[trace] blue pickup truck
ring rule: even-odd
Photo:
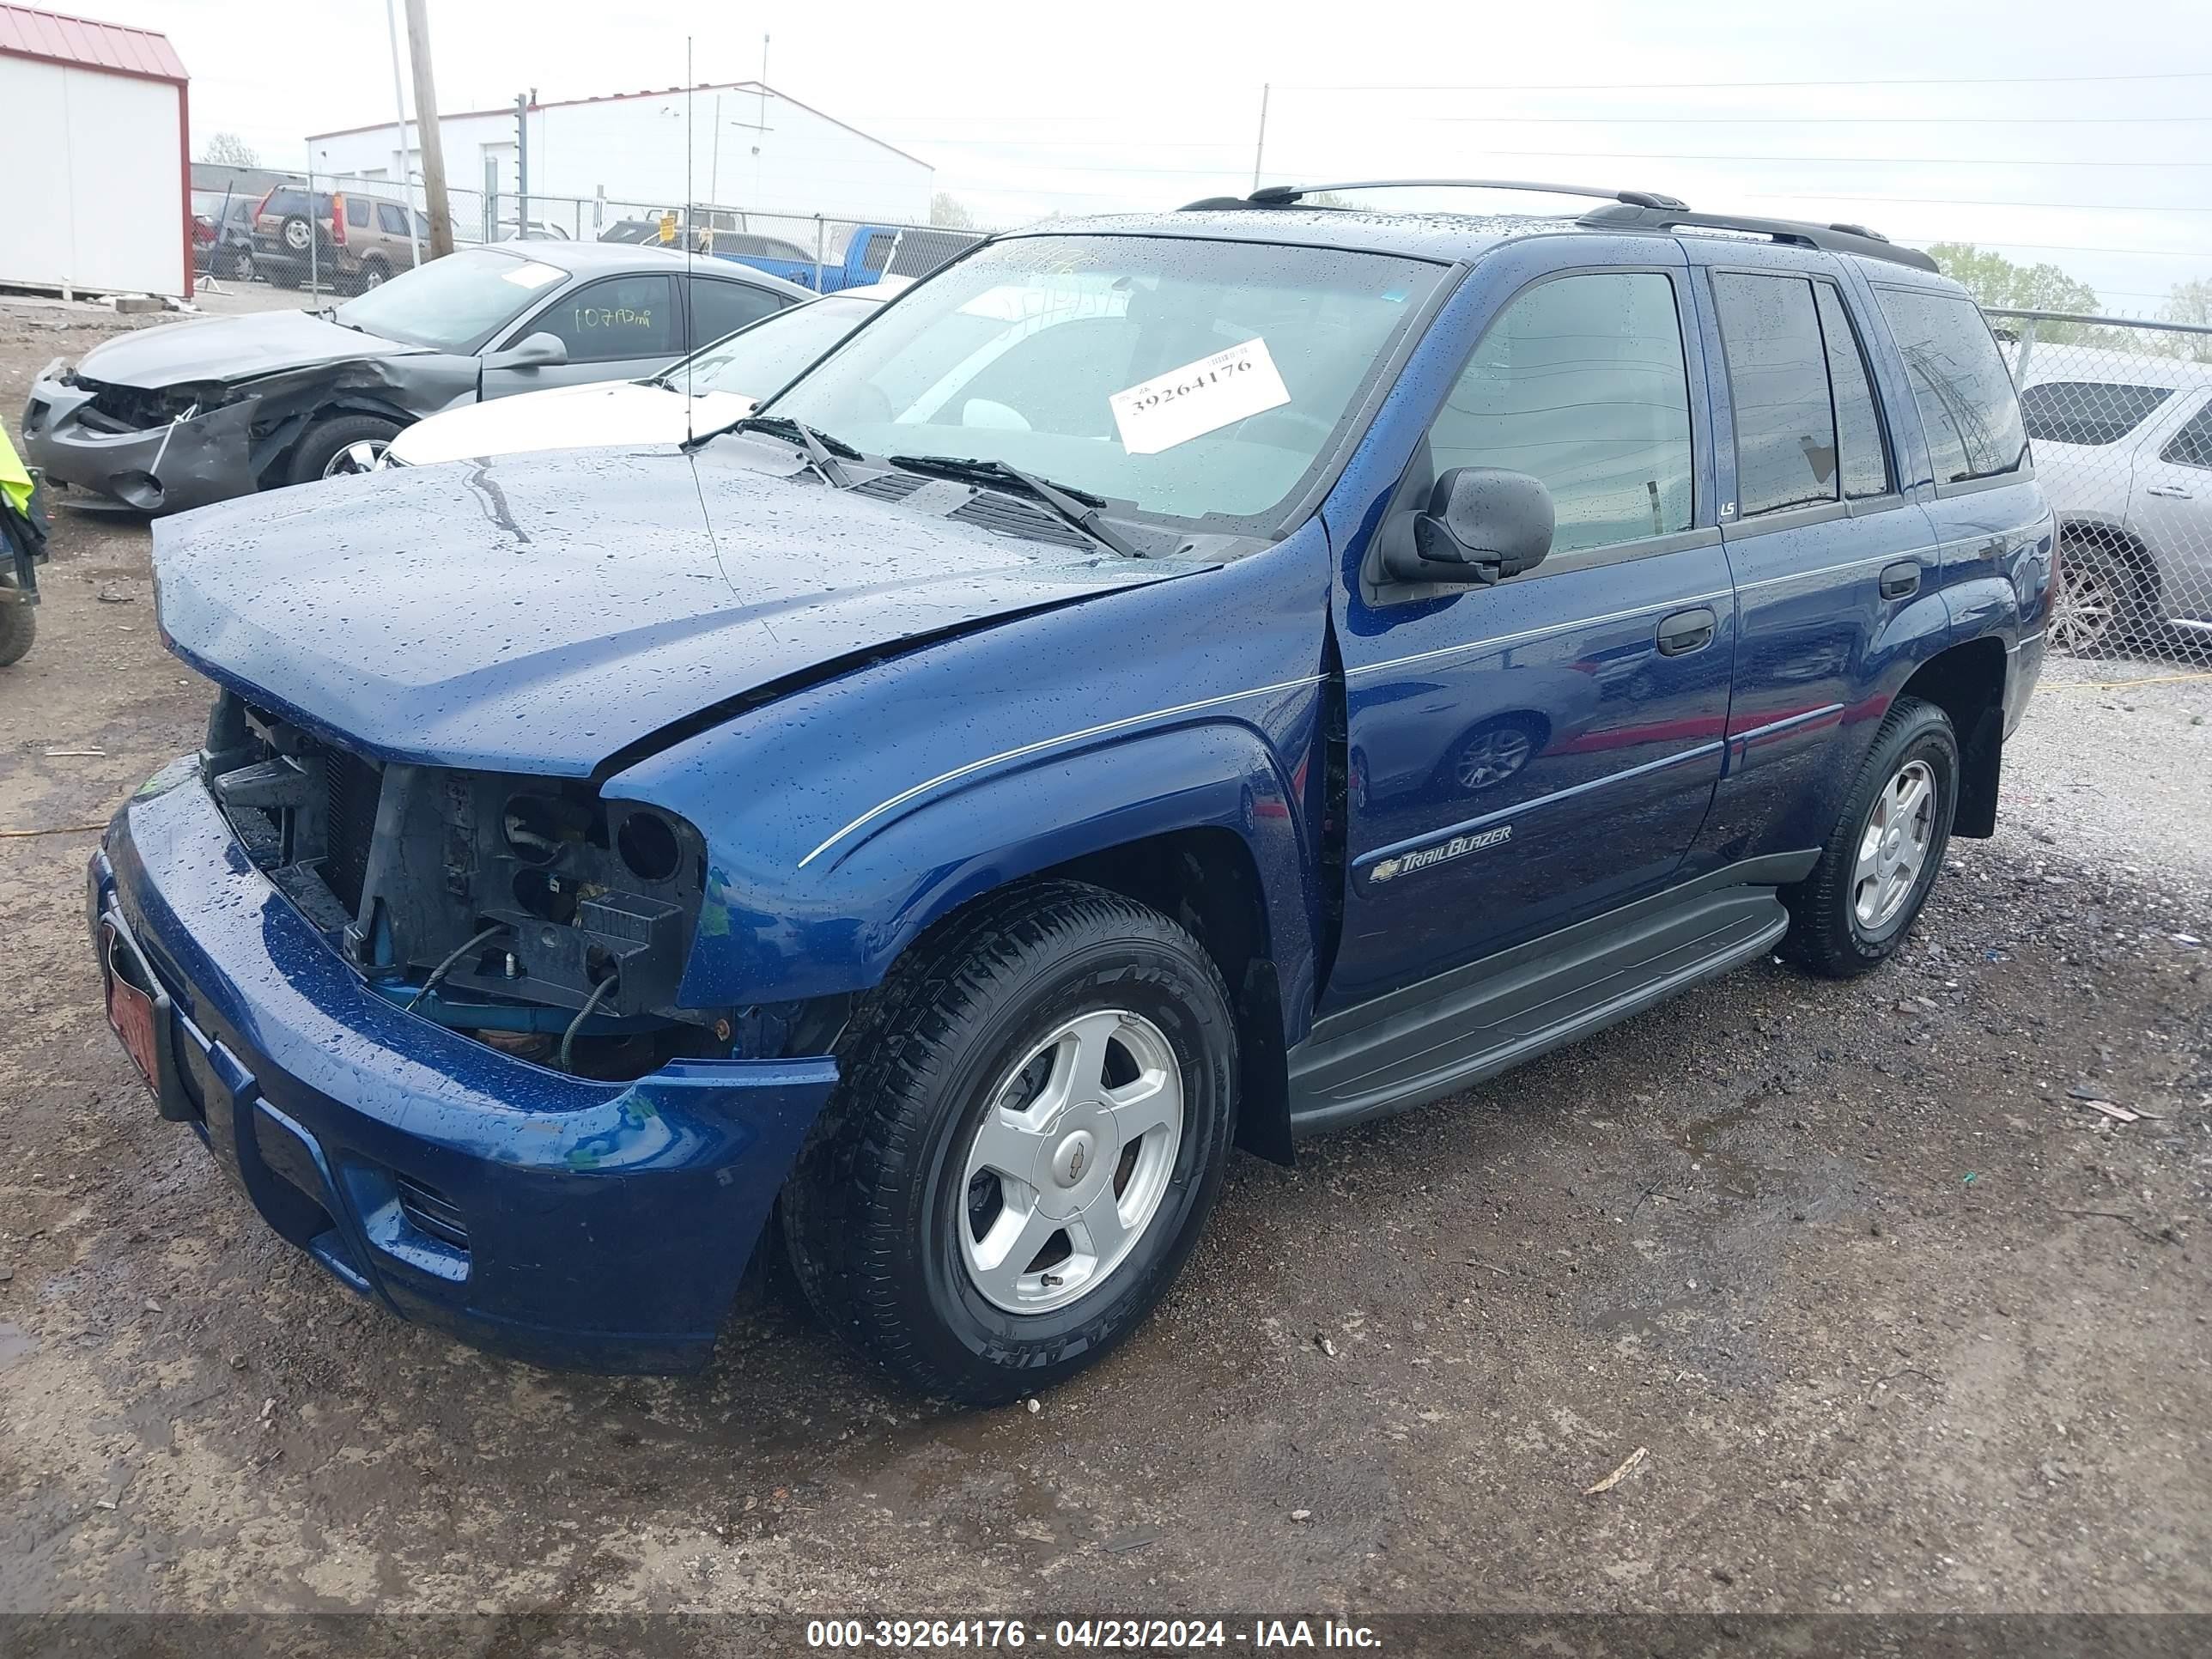
[[[984,240],[983,233],[933,227],[865,224],[854,228],[834,256],[817,259],[813,251],[789,240],[750,231],[698,227],[690,233],[697,251],[745,264],[823,294],[881,283],[887,277],[921,278]],[[647,218],[620,221],[602,234],[601,240],[648,244],[660,239],[660,223]]]
[[[164,641],[217,688],[204,749],[155,775],[118,813],[91,864],[88,905],[112,1023],[167,1115],[199,1134],[270,1225],[384,1309],[547,1364],[666,1369],[704,1362],[747,1262],[775,1226],[823,1319],[920,1390],[1000,1401],[1086,1366],[1133,1328],[1188,1260],[1235,1147],[1287,1162],[1298,1138],[1438,1100],[1774,949],[1834,977],[1881,964],[1934,889],[1948,836],[1992,833],[2002,750],[2039,672],[2056,550],[2011,384],[1977,307],[1923,257],[1863,229],[1698,213],[1664,196],[1605,191],[1578,217],[1405,214],[1306,204],[1289,189],[995,238],[916,286],[748,420],[678,452],[596,450],[387,471],[165,520],[155,532]]]

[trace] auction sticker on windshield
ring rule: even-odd
[[[504,280],[531,289],[541,288],[560,279],[564,274],[559,268],[532,261],[504,274]]]
[[[1109,404],[1123,447],[1131,454],[1151,454],[1169,449],[1242,419],[1287,404],[1291,398],[1263,339],[1255,337],[1109,396]]]

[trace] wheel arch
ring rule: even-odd
[[[729,1000],[747,981],[746,1000],[843,995],[878,986],[897,961],[957,915],[1014,885],[1054,878],[1083,881],[1147,904],[1182,926],[1209,951],[1231,991],[1240,1042],[1240,1144],[1266,1158],[1289,1160],[1287,1035],[1311,1006],[1314,945],[1310,859],[1291,781],[1255,731],[1234,721],[1214,721],[1158,732],[1083,753],[991,775],[912,806],[834,858],[816,883],[794,870],[806,890],[762,895],[747,909],[842,919],[802,942],[730,934],[728,955],[717,961],[694,957],[681,995],[695,1006]]]
[[[2155,606],[2161,603],[2162,572],[2156,557],[2142,538],[2122,521],[2106,515],[2060,515],[2058,521],[2058,554],[2063,562],[2070,544],[2076,549],[2086,547],[2101,550],[2120,562],[2142,585],[2142,600],[2148,605]]]
[[[2008,654],[2002,641],[1990,635],[1951,646],[1920,663],[1899,690],[1899,697],[1914,697],[1936,705],[1949,717],[1960,748],[1960,779],[1952,834],[1967,838],[1984,839],[1994,835],[2000,781]]]

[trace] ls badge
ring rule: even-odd
[[[1419,850],[1381,860],[1370,872],[1370,882],[1377,884],[1510,841],[1513,832],[1510,823],[1474,834],[1459,836],[1441,845]]]

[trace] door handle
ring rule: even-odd
[[[1921,568],[1916,561],[1905,561],[1887,566],[1880,573],[1879,592],[1884,599],[1895,599],[1908,597],[1917,592],[1920,584]]]
[[[2163,498],[2185,500],[2191,499],[2191,492],[2185,487],[2168,484],[2155,484],[2147,487],[2147,494]]]
[[[1669,615],[1659,623],[1656,635],[1657,648],[1662,656],[1679,656],[1700,649],[1712,641],[1717,629],[1717,616],[1711,609],[1701,607]]]

